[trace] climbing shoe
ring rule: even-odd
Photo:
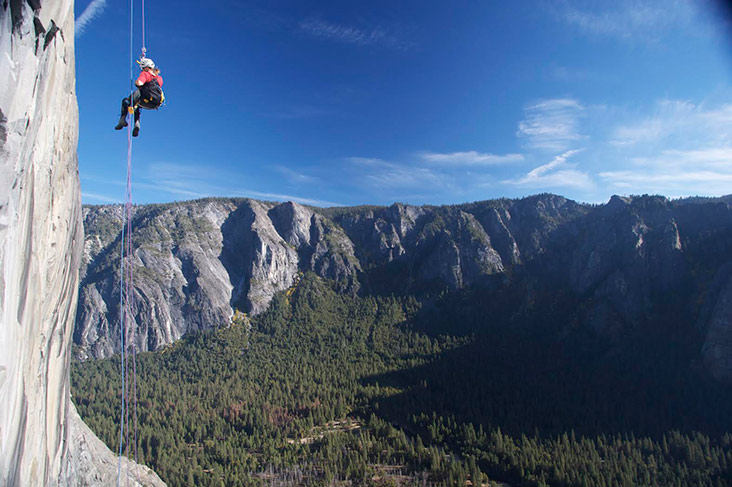
[[[137,137],[139,134],[140,128],[140,124],[139,120],[137,121],[136,121],[133,128],[132,135],[133,137]]]
[[[122,115],[124,116],[121,116],[118,123],[115,127],[115,130],[120,130],[127,126],[128,126],[128,124],[126,120],[126,115]]]

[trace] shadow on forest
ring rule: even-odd
[[[415,415],[454,417],[457,422],[470,422],[488,429],[500,427],[503,432],[517,436],[521,434],[548,436],[571,431],[588,436],[622,433],[656,437],[670,430],[699,431],[712,435],[731,431],[732,388],[706,382],[685,364],[677,364],[659,355],[638,359],[619,357],[596,357],[575,353],[562,344],[538,340],[524,334],[493,333],[480,336],[466,346],[444,353],[432,363],[416,368],[366,378],[365,383],[392,386],[404,391],[394,396],[374,398],[369,407],[387,420],[404,425]]]
[[[549,436],[571,431],[586,436],[623,433],[656,437],[670,430],[698,431],[711,435],[732,431],[732,388],[709,380],[697,367],[700,347],[699,331],[688,325],[688,315],[669,302],[659,306],[663,311],[650,315],[642,327],[630,327],[617,336],[609,337],[591,333],[583,326],[568,326],[566,322],[583,297],[564,293],[549,282],[535,289],[535,308],[524,313],[515,311],[526,307],[526,283],[517,281],[495,293],[495,285],[447,295],[426,307],[411,320],[413,328],[433,336],[446,333],[474,338],[467,345],[443,353],[430,363],[419,367],[365,378],[364,383],[391,386],[403,392],[389,397],[376,397],[368,406],[387,420],[406,426],[414,415],[453,417],[459,423],[470,422],[485,429],[501,428],[504,433]]]
[[[441,354],[432,362],[421,367],[365,378],[365,384],[390,385],[404,392],[372,400],[369,407],[387,420],[406,426],[414,415],[453,417],[458,423],[470,422],[485,429],[500,427],[504,433],[549,436],[572,431],[585,436],[627,434],[657,437],[671,430],[697,431],[711,435],[732,431],[732,388],[709,380],[698,365],[705,334],[697,325],[705,283],[694,277],[687,267],[679,270],[672,288],[667,288],[654,273],[650,282],[641,282],[642,306],[637,318],[630,318],[606,306],[612,327],[599,331],[588,324],[588,310],[596,309],[600,298],[595,291],[605,278],[579,295],[571,289],[567,276],[576,247],[576,233],[599,209],[549,234],[543,256],[517,265],[505,274],[488,275],[480,283],[465,289],[437,294],[422,301],[422,310],[409,321],[414,329],[432,336],[444,334],[474,338],[468,345]],[[686,251],[697,264],[696,271],[712,272],[721,257],[702,245],[708,240],[717,241],[726,234],[700,234],[686,244]],[[410,270],[406,263],[393,262],[378,270],[388,277],[385,293],[405,292]],[[622,261],[614,248],[608,257],[619,266]],[[635,264],[633,260],[623,263],[632,277]],[[608,275],[620,267],[612,266],[607,269]],[[650,274],[654,267],[642,270]]]

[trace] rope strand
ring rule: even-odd
[[[146,30],[145,7],[145,0],[141,0],[142,2],[141,7],[142,29],[142,57],[144,58],[146,55]]]
[[[132,175],[132,136],[135,108],[133,104],[135,87],[134,64],[134,0],[130,0],[130,39],[129,43],[130,63],[130,92],[128,112],[126,116],[128,121],[127,142],[127,180],[120,241],[120,344],[121,354],[120,358],[121,388],[120,430],[117,487],[121,486],[122,472],[122,456],[126,454],[126,474],[128,487],[130,482],[130,454],[134,454],[134,461],[138,461],[137,436],[138,419],[137,409],[136,349],[135,344],[136,329],[133,313],[134,290],[133,281],[133,263],[132,219],[133,215],[131,173]],[[144,0],[142,0],[142,58],[145,58],[145,33]],[[130,413],[132,413],[132,439],[134,443],[130,443]],[[129,375],[131,366],[133,376],[131,385]],[[131,408],[131,399],[132,394],[133,408]],[[132,356],[130,365],[130,351]]]

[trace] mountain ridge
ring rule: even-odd
[[[189,331],[228,325],[236,309],[256,315],[266,309],[273,296],[294,286],[300,273],[309,271],[337,283],[341,292],[369,294],[412,294],[426,296],[442,290],[457,290],[473,286],[493,286],[497,291],[509,284],[526,287],[526,299],[519,306],[530,306],[532,289],[553,284],[559,292],[575,296],[579,305],[570,317],[595,334],[610,337],[629,327],[640,326],[657,301],[677,295],[705,341],[700,353],[707,372],[725,381],[732,375],[730,328],[725,307],[730,291],[723,269],[731,260],[732,198],[669,200],[660,196],[613,197],[604,205],[581,204],[556,195],[544,194],[514,200],[502,199],[445,206],[416,206],[406,205],[317,208],[292,203],[263,202],[249,199],[217,198],[139,207],[132,226],[136,227],[138,275],[135,286],[138,321],[143,325],[138,340],[139,350],[158,349]],[[121,226],[120,214],[111,206],[83,207],[87,232],[76,337],[80,357],[102,357],[113,353],[115,346],[115,247],[119,243],[114,228]]]

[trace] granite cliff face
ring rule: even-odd
[[[134,223],[136,230],[136,290],[139,349],[155,350],[192,330],[228,325],[235,308],[256,315],[266,309],[274,294],[296,285],[299,273],[310,271],[333,281],[343,293],[428,294],[434,290],[486,286],[496,289],[520,282],[526,288],[521,308],[535,307],[536,289],[543,288],[572,298],[576,305],[568,318],[607,340],[643,324],[649,314],[663,308],[664,302],[682,302],[703,338],[702,361],[714,376],[725,380],[732,377],[729,313],[730,292],[729,275],[719,270],[732,262],[732,208],[727,199],[670,201],[662,197],[613,198],[602,206],[582,205],[555,195],[541,195],[517,200],[495,200],[448,207],[417,207],[399,204],[393,206],[315,209],[289,202],[278,204],[250,200],[214,199],[138,208]],[[115,351],[118,326],[117,310],[120,210],[113,207],[85,207],[86,249],[82,271],[81,298],[75,335],[81,357],[105,357]]]
[[[250,200],[204,200],[190,203],[139,207],[133,220],[135,247],[134,283],[135,301],[134,312],[138,330],[137,345],[139,350],[155,350],[176,340],[189,331],[228,325],[236,308],[253,314],[264,312],[275,293],[292,287],[301,271],[312,271],[339,282],[344,292],[355,292],[359,286],[357,276],[359,265],[353,254],[352,244],[343,231],[321,215],[294,203],[274,204]],[[119,294],[119,229],[121,225],[121,211],[114,207],[84,208],[84,221],[87,233],[83,263],[79,310],[75,336],[82,358],[110,356],[118,347],[119,310],[116,298]]]
[[[107,468],[95,462],[100,455],[114,456],[107,448],[89,442],[98,441],[85,428],[70,402],[69,387],[70,350],[78,289],[78,273],[83,242],[80,196],[76,156],[78,118],[75,91],[73,1],[9,0],[0,5],[0,177],[0,486],[111,485],[99,476]],[[132,480],[133,485],[165,485],[144,467],[134,467],[145,471],[145,480]]]

